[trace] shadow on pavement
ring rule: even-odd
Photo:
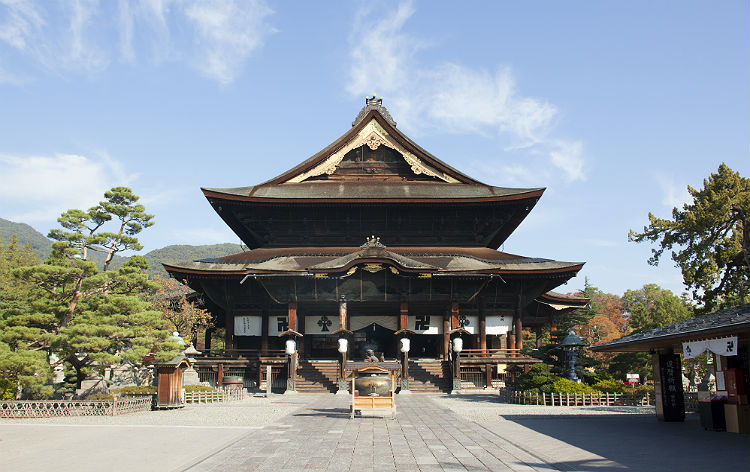
[[[502,415],[503,418],[536,432],[597,455],[619,464],[626,470],[651,471],[698,470],[746,470],[750,459],[747,435],[711,432],[702,429],[696,414],[688,414],[685,423],[667,423],[658,421],[654,415],[630,414],[601,415],[532,416],[528,415]],[[597,466],[596,461],[566,461],[564,457],[559,457],[560,461],[552,463],[562,470],[603,470],[601,465]],[[528,450],[536,448],[534,444],[514,443]],[[535,445],[543,451],[544,445]]]

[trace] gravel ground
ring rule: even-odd
[[[241,427],[262,426],[278,419],[309,403],[310,395],[299,396],[289,395],[273,395],[269,398],[257,397],[248,397],[240,401],[212,404],[188,405],[184,408],[133,413],[116,416],[87,416],[44,418],[0,419],[0,424],[36,424],[85,425],[139,425],[221,427]]]
[[[487,394],[467,394],[465,395],[446,395],[432,397],[436,402],[442,406],[449,408],[464,417],[474,420],[484,420],[501,417],[524,416],[569,416],[616,415],[655,415],[655,406],[593,406],[579,407],[528,405],[522,405],[502,403],[497,395]]]

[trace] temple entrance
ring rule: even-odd
[[[314,334],[306,336],[306,348],[309,353],[306,357],[312,359],[328,359],[335,360],[340,358],[340,355],[337,350],[339,336],[331,335]]]
[[[409,356],[413,359],[436,359],[440,357],[441,348],[440,345],[443,339],[443,335],[435,335],[419,334],[410,336],[411,342]]]
[[[391,360],[398,359],[397,346],[397,340],[393,330],[383,327],[376,323],[372,323],[354,332],[353,347],[350,352],[354,359],[359,359],[364,358],[366,350],[372,349],[379,358],[381,353],[385,356],[386,360]]]

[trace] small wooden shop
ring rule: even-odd
[[[707,351],[712,359],[712,367],[716,380],[716,391],[697,392],[702,423],[706,429],[743,433],[750,433],[750,403],[748,399],[748,376],[750,372],[750,303],[657,328],[646,332],[634,334],[592,347],[595,352],[650,352],[653,356],[657,418],[663,421],[683,421],[685,417],[685,407],[682,378],[682,358],[690,359]]]

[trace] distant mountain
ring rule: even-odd
[[[161,265],[162,262],[173,263],[209,258],[216,258],[240,252],[244,249],[238,244],[225,243],[221,244],[193,246],[189,245],[172,245],[153,250],[143,255],[149,263],[149,276],[158,275],[165,278],[169,276]],[[13,234],[16,234],[19,242],[22,246],[29,242],[40,261],[46,260],[52,250],[52,241],[27,224],[13,222],[0,218],[0,240],[7,244]],[[115,255],[110,266],[111,269],[118,269],[128,258]],[[95,252],[91,257],[101,269],[103,265],[104,254]]]
[[[196,246],[188,245],[172,245],[151,251],[144,255],[150,266],[149,273],[151,276],[158,275],[165,278],[169,276],[160,263],[175,263],[210,258],[217,258],[241,252],[243,249],[239,244],[227,243]]]
[[[52,250],[51,241],[43,235],[30,226],[24,223],[18,223],[0,218],[0,239],[3,243],[7,243],[15,233],[17,236],[20,245],[24,246],[29,242],[40,261],[44,260],[48,257]]]

